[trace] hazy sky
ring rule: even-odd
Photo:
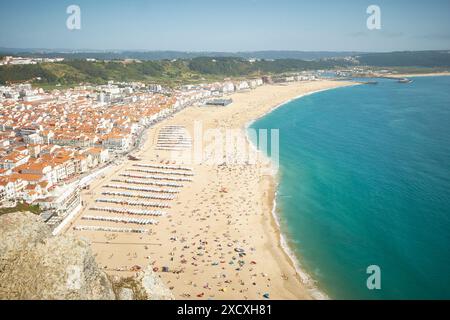
[[[0,47],[19,48],[113,49],[146,50],[221,51],[280,50],[374,51],[450,49],[450,0],[336,0],[332,1],[272,0],[129,0],[125,1],[111,0],[25,0],[11,0],[0,4]],[[81,7],[81,30],[69,30],[66,26],[67,16],[66,9],[71,3]],[[381,7],[381,30],[368,30],[366,26],[367,15],[366,10],[371,3]]]

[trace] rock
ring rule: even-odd
[[[35,245],[36,244],[51,236],[51,230],[42,221],[38,216],[30,213],[15,213],[13,214],[5,214],[0,217],[1,224],[0,225],[0,257],[5,257],[12,250],[17,251],[24,250]]]
[[[162,281],[153,271],[151,267],[147,267],[144,272],[140,275],[138,280],[141,284],[149,300],[173,300],[174,297],[171,291],[164,285]]]
[[[134,293],[132,289],[128,288],[121,288],[118,293],[118,297],[117,295],[118,300],[133,300],[134,298]]]
[[[85,300],[94,299],[115,299],[112,287],[106,275],[98,268],[88,243],[72,236],[52,236],[49,228],[36,215],[29,213],[13,213],[0,216],[0,271],[0,299],[81,299]]]
[[[142,270],[137,277],[123,278],[116,276],[108,277],[98,266],[93,255],[88,241],[67,235],[52,236],[50,229],[38,216],[30,213],[13,213],[0,216],[0,300],[7,299],[32,300],[49,299],[62,300],[111,300],[115,299],[126,300],[138,299],[165,300],[174,299],[173,294],[162,282],[160,278],[152,271],[150,266]]]

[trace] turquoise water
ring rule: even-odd
[[[362,85],[321,92],[295,100],[277,109],[254,123],[252,128],[278,128],[280,132],[280,182],[277,203],[281,226],[291,248],[299,258],[302,268],[317,282],[317,286],[332,299],[450,299],[450,77],[415,78],[412,84],[399,84],[391,80],[383,80],[377,85]],[[381,290],[368,290],[366,286],[367,275],[366,270],[369,265],[378,265],[381,269]]]

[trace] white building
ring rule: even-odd
[[[23,137],[25,143],[30,144],[44,144],[44,139],[39,134],[35,133],[32,134],[28,135],[27,135]]]
[[[114,150],[125,151],[129,149],[131,145],[131,140],[129,136],[127,136],[119,134],[109,134],[102,142],[102,146],[107,149],[112,150]]]
[[[223,85],[222,90],[224,94],[226,94],[233,93],[235,90],[235,85],[231,82],[225,82]]]
[[[107,149],[97,148],[91,148],[86,151],[86,154],[90,155],[93,159],[94,160],[95,159],[98,164],[102,164],[107,162],[109,159],[109,152]]]
[[[16,188],[15,184],[11,181],[0,181],[0,188],[4,189],[3,190],[2,192],[0,189],[0,191],[3,195],[3,200],[8,199],[14,199],[16,195]]]
[[[246,90],[250,89],[250,87],[247,81],[243,81],[239,82],[236,86],[236,91]]]

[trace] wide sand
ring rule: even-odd
[[[440,76],[450,76],[450,72],[435,72],[433,73],[414,73],[396,74],[389,74],[387,75],[391,77],[402,78],[421,77]]]
[[[98,264],[112,275],[133,276],[137,270],[150,264],[178,299],[263,299],[265,294],[271,299],[315,299],[313,284],[301,279],[292,262],[281,247],[279,230],[272,213],[276,179],[273,169],[263,156],[258,156],[257,161],[252,161],[252,149],[245,137],[245,127],[248,122],[262,116],[281,103],[301,95],[321,90],[350,85],[355,83],[320,80],[282,85],[266,85],[253,90],[232,95],[233,103],[226,107],[189,107],[149,129],[147,139],[142,149],[135,154],[142,159],[137,162],[126,160],[121,164],[110,168],[103,177],[92,183],[90,189],[82,193],[84,208],[65,231],[90,239]],[[135,168],[134,164],[162,164],[162,162],[193,168],[193,182],[185,182],[174,200],[162,201],[171,205],[171,209],[158,209],[168,212],[165,216],[155,218],[159,223],[150,227],[119,223],[82,220],[84,215],[97,215],[119,217],[124,215],[88,210],[93,205],[121,208],[126,206],[94,202],[108,188],[102,187],[107,183],[125,184],[110,181],[115,178],[125,179],[119,174],[128,173],[145,174],[126,170]],[[175,159],[171,152],[155,150],[160,129],[169,125],[185,126],[193,140],[196,157],[188,151],[184,158]],[[72,227],[81,225],[145,228],[151,232],[143,234],[135,234],[94,231],[75,231]],[[229,149],[224,158],[218,150],[227,143],[210,138],[222,132],[225,137],[227,132],[237,135],[241,148]],[[194,133],[194,127],[202,128],[202,134]],[[215,128],[219,131],[207,131]]]

